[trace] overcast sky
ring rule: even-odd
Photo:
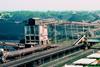
[[[91,10],[89,11],[94,10],[100,10],[100,0],[0,0],[0,11],[7,11],[11,10],[9,11],[21,10],[25,10],[40,11],[44,11],[51,10],[55,11],[70,10]]]

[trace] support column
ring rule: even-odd
[[[52,61],[52,56],[50,56],[50,61]]]
[[[54,33],[55,37],[55,45],[57,43],[56,36],[56,24],[54,25],[55,29],[54,27],[55,30],[54,31],[55,35]]]

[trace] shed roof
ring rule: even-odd
[[[65,64],[64,67],[84,67],[80,65],[69,65]]]
[[[86,56],[89,58],[100,58],[100,53],[98,52],[99,53],[94,53],[90,55]]]
[[[74,62],[73,64],[90,64],[94,62],[95,61],[97,60],[95,59],[93,59],[84,58],[80,59]]]

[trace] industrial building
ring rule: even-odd
[[[31,44],[30,45],[34,44],[32,45],[47,45],[49,43],[48,34],[47,25],[45,21],[44,23],[44,21],[40,19],[35,19],[32,18],[28,19],[28,20],[25,25],[25,44],[27,45]]]

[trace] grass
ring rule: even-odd
[[[100,50],[100,43],[98,43],[93,46],[91,47],[94,48],[99,48]]]
[[[75,39],[70,40],[72,39],[68,39],[66,40],[60,40],[55,43],[56,42],[51,42],[51,44],[56,44],[62,46],[68,46],[72,45],[75,41]]]

